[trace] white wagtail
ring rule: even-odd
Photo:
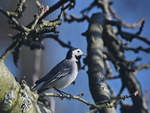
[[[76,48],[74,49],[70,49],[67,54],[65,59],[55,66],[50,72],[40,79],[36,81],[34,86],[33,86],[32,90],[35,91],[37,90],[38,93],[41,93],[51,88],[57,89],[64,88],[71,84],[76,78],[79,70],[81,66],[80,61],[81,56],[85,55],[84,54],[80,49]]]

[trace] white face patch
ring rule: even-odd
[[[77,49],[73,51],[73,55],[76,56],[81,56],[85,54],[79,49]]]

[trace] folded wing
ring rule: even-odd
[[[35,82],[35,87],[34,85],[33,90],[37,90],[39,91],[46,90],[50,88],[51,88],[52,84],[55,82],[68,74],[70,74],[72,70],[72,66],[70,61],[68,60],[63,60],[63,61],[56,65],[50,72],[40,79]]]

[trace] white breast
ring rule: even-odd
[[[53,84],[54,87],[58,89],[67,87],[69,85],[76,79],[78,72],[78,68],[76,62],[73,62],[73,69],[71,73],[67,75],[64,75],[66,76],[62,78],[55,82],[55,84]]]

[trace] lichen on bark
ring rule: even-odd
[[[37,103],[37,100],[38,96],[33,92],[29,90],[31,89],[24,83],[23,83],[20,85],[15,79],[13,74],[12,74],[4,63],[5,62],[0,61],[0,95],[0,113],[6,113],[4,112],[11,113],[41,113],[40,109]]]

